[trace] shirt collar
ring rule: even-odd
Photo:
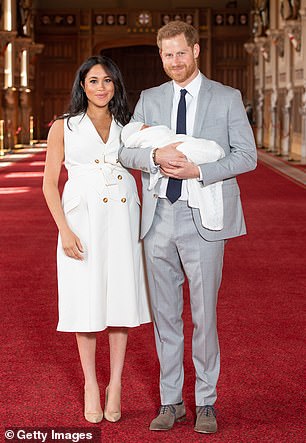
[[[187,85],[183,88],[180,86],[174,81],[173,82],[175,96],[177,93],[179,96],[181,88],[182,89],[185,89],[192,97],[196,97],[198,94],[201,86],[201,82],[202,80],[200,71],[198,71],[198,73],[196,77]]]

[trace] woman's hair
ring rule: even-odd
[[[160,50],[161,48],[162,40],[172,38],[182,34],[185,36],[188,46],[193,47],[197,43],[199,43],[199,36],[197,30],[192,26],[182,21],[176,20],[177,21],[172,21],[160,28],[157,35],[157,44]]]
[[[63,117],[68,117],[68,126],[70,118],[86,112],[88,105],[88,100],[85,92],[83,88],[87,74],[94,65],[101,65],[114,84],[114,95],[108,105],[109,110],[117,122],[123,125],[127,124],[130,120],[131,114],[128,107],[127,96],[121,73],[117,65],[109,58],[105,56],[98,55],[89,57],[79,68],[76,74],[71,93],[71,99],[68,111]]]

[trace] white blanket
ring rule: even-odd
[[[213,162],[225,156],[224,151],[217,143],[211,140],[199,139],[182,134],[177,134],[165,126],[160,125],[150,127],[140,130],[143,125],[141,122],[133,122],[128,124],[122,129],[121,138],[126,147],[135,148],[162,147],[171,143],[183,142],[175,148],[184,153],[188,160],[198,165],[205,163]],[[221,230],[223,227],[223,208],[222,185],[221,181],[203,187],[203,183],[196,179],[187,179],[188,203],[190,207],[199,209],[203,227],[212,230]],[[157,182],[163,175],[159,172],[150,174],[149,190],[153,189]]]

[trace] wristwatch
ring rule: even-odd
[[[152,156],[153,162],[155,166],[159,166],[158,165],[156,162],[156,152],[158,148],[154,148],[152,152]]]

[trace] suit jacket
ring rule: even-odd
[[[239,91],[206,78],[202,73],[202,79],[198,99],[193,132],[194,137],[214,140],[225,150],[225,157],[215,162],[200,165],[204,186],[223,180],[224,228],[219,231],[208,230],[202,226],[199,209],[192,209],[194,222],[200,235],[208,241],[214,241],[231,238],[245,234],[246,230],[240,197],[240,191],[235,176],[255,169],[257,156],[254,138]],[[170,127],[172,104],[174,91],[172,80],[159,86],[143,91],[135,108],[133,120],[143,122],[149,125],[158,125],[162,124]],[[143,205],[142,216],[141,238],[145,237],[152,224],[158,197],[158,189],[148,190],[149,182],[150,158],[152,147],[130,149],[124,146],[119,152],[119,160],[125,167],[142,170]]]

